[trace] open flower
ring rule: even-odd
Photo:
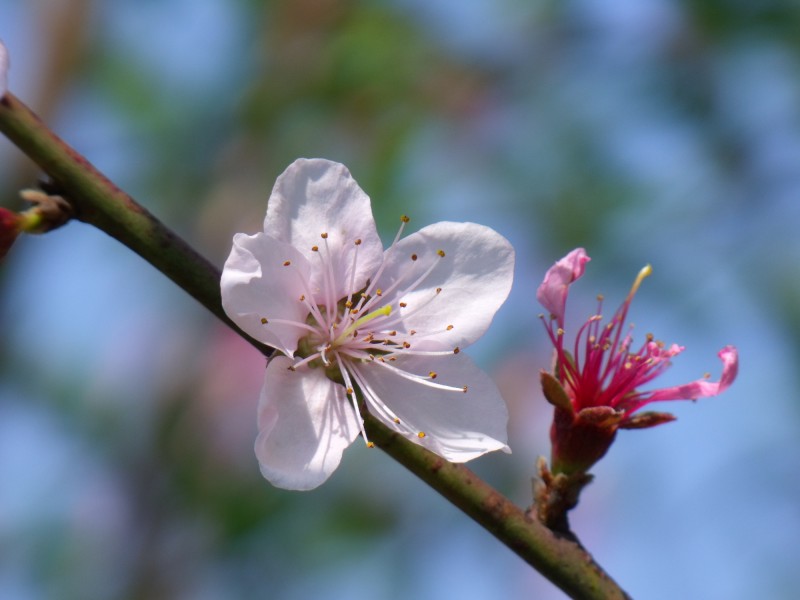
[[[549,319],[542,317],[555,350],[556,364],[554,374],[542,372],[542,384],[546,397],[556,407],[551,432],[553,473],[583,473],[605,454],[619,428],[630,429],[651,427],[675,419],[671,414],[652,412],[633,414],[651,402],[667,400],[692,399],[717,395],[729,387],[736,377],[738,369],[738,355],[735,347],[727,346],[718,353],[724,366],[719,382],[709,382],[708,377],[682,385],[654,390],[639,390],[670,366],[670,360],[685,349],[675,344],[667,347],[648,334],[639,349],[632,349],[632,335],[626,331],[625,321],[631,301],[641,283],[652,271],[649,265],[640,271],[627,297],[608,323],[602,324],[602,297],[598,298],[598,311],[579,328],[571,352],[564,345],[564,312],[569,286],[583,275],[586,264],[590,259],[582,248],[578,248],[556,263],[547,273],[537,292],[537,299],[550,313]]]
[[[369,412],[396,432],[453,462],[463,462],[506,446],[507,409],[495,385],[461,350],[482,335],[509,292],[513,275],[514,251],[506,239],[487,227],[470,223],[439,222],[401,239],[407,217],[390,247],[384,251],[378,236],[369,200],[343,165],[320,159],[299,159],[289,166],[276,182],[268,204],[263,233],[236,235],[221,277],[223,309],[246,333],[281,352],[268,362],[258,410],[259,433],[255,447],[262,474],[274,485],[289,489],[312,489],[326,480],[340,462],[342,451],[361,433],[367,441],[355,393],[359,389]]]

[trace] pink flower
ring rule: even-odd
[[[0,39],[0,99],[4,96],[7,90],[7,73],[9,66],[8,52],[2,41]]]
[[[258,410],[259,433],[255,449],[263,476],[279,488],[309,490],[323,483],[337,467],[344,451],[360,433],[367,440],[356,391],[360,391],[367,411],[397,433],[453,462],[464,462],[494,450],[507,450],[507,408],[494,382],[461,351],[484,333],[511,289],[515,253],[508,241],[490,228],[472,223],[437,222],[401,239],[407,217],[390,248],[383,250],[368,198],[343,165],[320,159],[299,159],[289,166],[277,181],[267,206],[263,233],[236,235],[221,278],[222,305],[229,317],[247,333],[280,352],[268,362]]]
[[[726,346],[718,354],[723,364],[723,371],[719,382],[709,382],[708,377],[682,385],[654,390],[640,390],[670,366],[670,360],[685,349],[675,344],[668,347],[648,335],[640,347],[634,350],[632,335],[626,331],[625,321],[630,304],[640,284],[653,271],[649,265],[640,271],[626,299],[607,323],[602,324],[602,298],[599,298],[598,311],[579,328],[571,351],[565,348],[564,311],[569,286],[583,275],[585,263],[590,260],[583,248],[578,248],[556,263],[547,273],[537,292],[537,299],[550,313],[550,319],[542,318],[555,350],[556,365],[554,374],[542,373],[542,382],[546,397],[556,407],[551,434],[553,448],[552,465],[554,472],[584,472],[605,454],[619,428],[628,429],[644,428],[675,420],[671,414],[651,412],[634,414],[639,409],[652,402],[665,400],[692,399],[717,395],[729,387],[736,377],[738,369],[738,355],[735,346]]]

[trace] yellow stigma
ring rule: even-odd
[[[647,264],[640,270],[633,284],[629,295],[632,296],[636,293],[639,287],[644,279],[652,274],[652,268],[650,264]]]
[[[391,312],[391,305],[386,305],[376,310],[363,316],[348,327],[334,340],[333,345],[335,346],[339,345],[356,330],[364,324],[374,319],[379,316],[388,316]]]

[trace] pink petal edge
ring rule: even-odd
[[[712,382],[705,379],[700,379],[690,383],[654,391],[650,396],[646,398],[646,403],[669,400],[689,399],[693,400],[698,398],[718,395],[727,389],[734,381],[738,373],[738,352],[735,347],[730,345],[724,347],[718,354],[723,363],[723,372],[718,382]]]
[[[559,326],[563,326],[565,307],[569,286],[582,276],[585,270],[585,264],[591,260],[583,248],[576,248],[557,262],[548,270],[542,283],[537,290],[537,300],[548,312],[556,318]]]

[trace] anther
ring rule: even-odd
[[[411,346],[409,342],[405,341],[403,341],[402,346],[407,349],[409,349]]]
[[[422,431],[421,431],[417,434],[418,438],[422,439],[422,438],[426,437],[426,434]]]
[[[289,366],[288,369],[289,371],[294,372],[296,371],[296,368],[292,365],[293,366]]]
[[[468,389],[468,386],[464,385],[466,386],[463,386],[462,391],[465,393],[467,393]]]
[[[429,377],[432,379],[436,379],[437,375],[437,373],[433,371],[429,372]]]
[[[402,223],[408,223],[410,220],[409,216],[403,215],[400,217]]]
[[[316,245],[315,245],[311,247],[311,249],[313,252],[317,252],[319,251],[319,247]]]
[[[265,324],[264,325],[268,323],[268,319],[263,317],[260,320],[261,324]]]
[[[382,296],[382,289],[380,288],[378,288],[375,293],[377,297],[378,296]]]
[[[362,240],[359,238],[355,240],[354,244],[357,246],[362,244]]]
[[[352,395],[354,392],[353,388],[349,387],[346,389],[346,393],[349,395]]]
[[[456,354],[460,353],[460,349],[459,347],[455,347],[453,351],[454,354]]]
[[[399,305],[400,308],[404,308],[407,307],[407,303],[403,302],[400,302]]]
[[[452,324],[448,324],[450,325],[447,325],[446,329],[447,331],[451,331],[454,327]]]
[[[299,302],[300,300],[301,302],[305,300],[305,295],[301,295],[299,298]]]
[[[437,295],[438,294],[441,293],[442,289],[441,287],[437,287],[435,291]]]
[[[401,422],[399,418],[395,417],[393,420],[393,421],[395,424],[399,424]]]
[[[291,261],[289,260],[287,260],[283,262],[283,266],[289,266],[291,265]]]
[[[326,232],[321,233],[321,239],[327,239],[328,237],[328,233]]]
[[[409,331],[409,335],[412,336],[416,334],[417,332],[417,331],[412,329],[412,330]]]
[[[412,254],[411,256],[411,260],[414,261],[416,261],[418,258],[417,254]]]
[[[345,302],[345,307],[349,309],[350,308],[352,308],[352,302],[348,300],[348,301]]]
[[[445,257],[445,252],[443,250],[439,249],[438,251],[437,249],[437,254],[441,257]]]
[[[366,445],[368,449],[369,448],[374,448],[375,445],[374,444],[372,441],[367,441]]]

